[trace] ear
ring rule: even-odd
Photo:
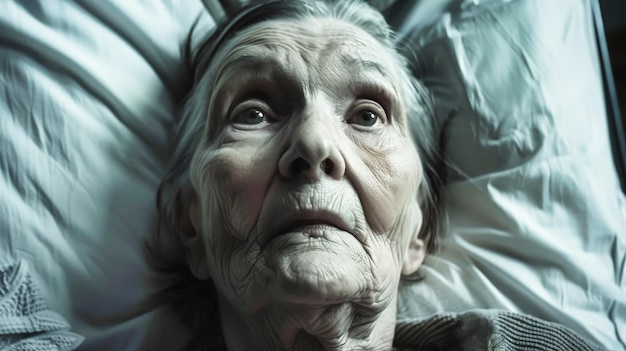
[[[416,233],[411,240],[405,254],[404,261],[402,267],[402,275],[410,275],[416,272],[421,266],[426,256],[426,246],[423,240],[419,239]]]
[[[402,274],[406,276],[415,273],[421,266],[426,256],[426,245],[419,235],[421,231],[423,217],[421,211],[418,211],[415,216],[416,220],[415,228],[404,256],[404,259],[402,267]]]
[[[182,199],[181,203],[183,208],[180,214],[179,222],[180,238],[184,248],[188,266],[193,275],[198,279],[202,280],[206,280],[210,278],[207,265],[206,252],[203,238],[202,217],[196,194],[194,189],[189,185],[186,189],[182,191]]]

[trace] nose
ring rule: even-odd
[[[345,173],[345,161],[340,151],[340,147],[338,138],[335,134],[331,132],[331,126],[323,125],[325,121],[316,119],[313,117],[308,117],[295,122],[297,124],[289,137],[287,148],[280,158],[278,167],[280,175],[285,178],[305,177],[309,181],[319,180],[326,175],[334,179],[339,179],[343,177]]]

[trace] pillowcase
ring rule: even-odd
[[[451,1],[438,19],[423,18],[425,2],[417,2],[402,23],[430,20],[431,24],[418,30],[401,32],[412,44],[420,63],[421,78],[435,96],[437,113],[444,126],[444,155],[447,160],[449,181],[445,188],[447,234],[442,239],[440,250],[427,259],[423,270],[426,277],[422,283],[403,283],[399,316],[403,319],[421,318],[439,312],[459,312],[474,308],[498,308],[526,313],[565,325],[610,349],[624,349],[626,345],[626,202],[620,188],[611,156],[602,84],[590,5],[588,0],[557,0],[548,2],[536,0]]]
[[[171,322],[164,302],[154,296],[164,285],[148,267],[143,251],[144,241],[151,233],[156,221],[155,191],[164,172],[169,150],[168,140],[172,131],[178,103],[188,86],[188,68],[181,58],[183,44],[195,19],[203,12],[203,23],[210,26],[211,22],[200,2],[169,0],[143,2],[131,1],[1,1],[0,7],[0,262],[25,260],[29,265],[33,280],[40,288],[50,308],[67,319],[73,331],[85,337],[81,350],[125,350],[157,349],[146,346],[154,322],[172,334],[158,349],[178,349],[185,336],[177,323]]]

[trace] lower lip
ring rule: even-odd
[[[285,247],[289,246],[305,244],[312,244],[321,239],[323,241],[326,239],[332,241],[337,241],[339,236],[343,236],[349,233],[330,225],[315,225],[309,225],[291,228],[280,234],[274,237],[267,243],[274,247],[279,246]]]

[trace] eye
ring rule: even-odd
[[[386,123],[387,123],[387,116],[384,109],[377,102],[367,99],[369,100],[363,100],[357,101],[356,106],[354,106],[348,114],[348,117],[345,121],[353,127],[362,130],[371,130],[376,129]]]
[[[351,123],[363,126],[371,126],[375,125],[379,118],[374,112],[366,110],[362,110],[364,111],[359,111],[354,117],[349,120],[349,123]]]
[[[258,108],[248,108],[236,114],[233,120],[234,123],[240,123],[250,125],[256,125],[268,122],[268,118],[265,112]]]

